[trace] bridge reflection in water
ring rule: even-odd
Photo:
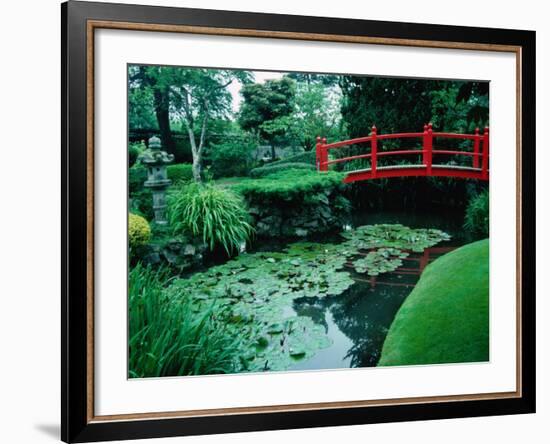
[[[422,253],[410,253],[398,269],[377,276],[369,277],[363,273],[357,273],[350,262],[346,266],[355,282],[350,288],[340,295],[329,297],[306,297],[295,300],[292,309],[295,314],[309,317],[317,324],[323,326],[332,343],[331,347],[321,350],[309,360],[297,363],[289,370],[305,370],[371,367],[377,365],[384,341],[395,315],[403,302],[413,289],[425,268],[435,259],[459,247],[458,246],[430,247]]]
[[[414,287],[418,278],[422,273],[428,264],[439,257],[457,248],[458,247],[433,247],[425,249],[423,253],[417,253],[409,252],[409,256],[402,260],[404,264],[393,271],[385,273],[380,276],[371,276],[367,279],[358,276],[354,276],[355,281],[370,283],[371,288],[374,288],[378,285],[386,285],[395,286]],[[415,276],[414,281],[407,280],[406,282],[395,281],[394,276],[400,278],[407,275]],[[353,269],[352,263],[346,263],[345,267]],[[359,253],[366,256],[367,253]]]

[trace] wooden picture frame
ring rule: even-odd
[[[525,31],[267,14],[70,1],[62,5],[62,323],[62,441],[81,442],[282,429],[525,413],[535,412],[535,32]],[[105,28],[123,30],[220,35],[402,46],[424,48],[467,49],[491,52],[508,52],[516,55],[517,138],[516,143],[517,167],[517,253],[516,264],[517,276],[517,390],[513,392],[319,403],[153,413],[141,412],[129,415],[95,416],[94,411],[94,39],[94,31]]]

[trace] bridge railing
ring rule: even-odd
[[[431,174],[434,155],[455,155],[472,157],[472,168],[479,171],[484,179],[488,179],[489,163],[489,128],[486,126],[482,135],[477,127],[474,134],[464,134],[440,132],[433,132],[432,123],[424,125],[423,132],[413,133],[378,134],[376,126],[373,126],[369,136],[331,143],[327,143],[326,138],[317,137],[316,152],[316,162],[318,171],[328,171],[329,165],[363,159],[370,159],[371,164],[370,173],[371,178],[376,178],[379,158],[389,156],[422,155],[422,167],[426,168],[427,175]],[[378,151],[378,141],[393,139],[409,139],[422,139],[422,149],[414,149],[387,151]],[[356,155],[329,160],[329,151],[361,143],[370,143],[370,153]],[[434,148],[434,139],[457,139],[473,141],[472,151],[464,151]]]

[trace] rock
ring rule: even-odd
[[[196,254],[196,250],[197,250],[195,246],[191,244],[186,244],[188,245],[185,245],[183,250],[183,254],[187,256],[193,256]]]

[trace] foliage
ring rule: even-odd
[[[398,312],[386,338],[378,366],[398,365],[408,365],[488,361],[489,355],[489,240],[482,240],[459,248],[437,259],[426,268],[419,281]]]
[[[209,147],[208,158],[211,163],[211,167],[210,171],[215,178],[247,175],[250,169],[252,160],[251,153],[255,146],[250,139],[243,139],[239,140],[230,140],[217,144],[213,144]]]
[[[472,198],[468,204],[465,216],[464,227],[466,230],[474,235],[481,237],[489,237],[489,194],[488,190],[485,190]]]
[[[132,65],[130,69],[130,88],[143,88],[152,90],[162,141],[169,152],[174,154],[175,146],[170,127],[170,119],[181,123],[188,136],[193,160],[193,174],[196,181],[201,181],[202,157],[208,124],[210,120],[217,118],[227,118],[231,109],[231,95],[226,88],[234,81],[245,83],[250,82],[251,76],[250,71],[179,67],[171,66],[154,66]]]
[[[129,376],[134,378],[168,376],[199,375],[233,372],[235,368],[236,351],[235,342],[228,333],[226,327],[216,319],[224,311],[213,301],[199,311],[190,300],[175,299],[163,288],[167,280],[166,272],[162,269],[155,271],[139,264],[129,272]]]
[[[343,76],[340,83],[343,92],[342,115],[347,125],[350,137],[361,137],[369,134],[373,123],[377,126],[379,133],[396,133],[413,131],[418,133],[431,117],[431,105],[430,94],[438,85],[437,81],[426,80],[371,77]]]
[[[128,93],[128,120],[129,128],[134,129],[149,128],[154,129],[158,129],[158,123],[156,119],[153,93],[151,89],[145,87],[139,88],[135,83],[130,82]],[[130,68],[130,74],[132,74],[132,68]]]
[[[142,141],[139,142],[129,143],[128,152],[129,167],[132,167],[136,162],[140,154],[144,152],[146,149],[145,143]]]
[[[332,86],[328,86],[320,82],[305,82],[301,81],[297,83],[295,99],[295,107],[292,116],[292,121],[290,129],[294,137],[307,152],[315,148],[317,136],[325,137],[331,140],[343,140],[345,137],[342,131],[340,107],[341,103],[341,91],[336,85]]]
[[[274,144],[277,138],[283,136],[288,130],[292,122],[291,115],[294,109],[295,83],[292,79],[287,78],[283,78],[279,80],[268,80],[262,84],[258,83],[246,85],[241,89],[241,93],[243,100],[238,118],[241,126],[244,130],[256,132],[261,137],[272,145],[272,158],[275,159],[275,153]]]
[[[273,174],[281,171],[298,170],[315,170],[315,166],[307,163],[295,162],[294,163],[274,164],[268,164],[262,167],[255,168],[250,171],[250,176],[258,178]]]
[[[128,179],[129,191],[130,195],[131,195],[143,189],[143,185],[147,178],[147,169],[139,163],[133,165],[128,171]]]
[[[262,178],[242,180],[235,185],[234,189],[248,198],[254,199],[271,200],[269,199],[282,200],[302,199],[308,195],[318,192],[326,192],[343,186],[342,181],[345,174],[334,172],[319,173],[315,171],[301,170],[287,170],[274,173]]]
[[[189,181],[193,179],[192,165],[188,163],[182,163],[178,164],[167,165],[167,173],[168,179],[172,180],[173,184],[177,184],[179,182],[185,182]]]
[[[176,234],[199,236],[208,245],[212,251],[216,245],[223,246],[228,255],[239,250],[242,243],[247,241],[253,233],[253,229],[248,221],[249,217],[243,200],[229,188],[220,187],[211,183],[203,184],[191,183],[180,187],[169,199],[168,209],[170,224]]]
[[[129,245],[131,249],[141,246],[145,244],[149,241],[151,234],[151,230],[149,224],[146,219],[141,216],[131,213],[129,213],[128,224],[128,233]]]
[[[269,163],[269,166],[281,165],[291,163],[306,163],[310,164],[314,166],[316,165],[316,155],[315,151],[306,151],[301,153],[278,160],[274,162]]]

